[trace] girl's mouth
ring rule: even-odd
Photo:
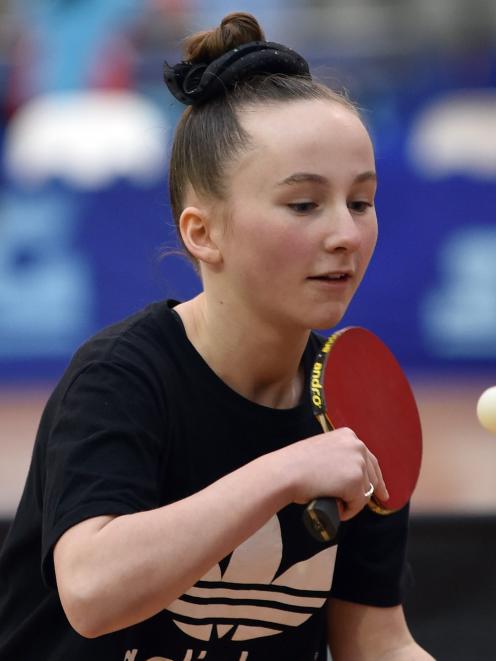
[[[351,274],[347,272],[332,272],[334,273],[320,274],[322,275],[312,276],[307,279],[316,281],[327,282],[346,282],[351,278]]]

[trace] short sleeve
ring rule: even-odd
[[[46,470],[43,501],[42,569],[45,582],[54,585],[52,550],[59,537],[69,528],[85,519],[102,515],[120,515],[155,508],[160,504],[160,474],[167,448],[165,404],[152,381],[144,372],[136,367],[108,362],[98,362],[90,364],[80,371],[67,388],[54,414],[47,445]]]
[[[388,607],[397,605],[402,602],[406,578],[406,550],[408,531],[409,505],[398,511],[387,515],[378,515],[366,507],[354,518],[341,524],[338,542],[338,548],[331,596],[344,600],[373,606]]]

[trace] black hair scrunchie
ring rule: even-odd
[[[274,42],[254,41],[240,46],[227,52],[220,57],[208,64],[199,63],[181,62],[172,67],[165,61],[163,74],[165,83],[174,97],[186,105],[199,105],[216,96],[224,94],[227,89],[234,87],[237,82],[252,75],[259,74],[280,74],[305,76],[311,78],[308,65],[304,58],[290,48]]]

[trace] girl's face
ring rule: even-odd
[[[374,155],[370,138],[359,118],[348,109],[335,102],[322,100],[306,100],[269,107],[259,106],[241,112],[241,123],[252,138],[252,145],[229,170],[229,193],[224,212],[226,227],[219,240],[222,258],[223,283],[238,302],[261,319],[281,325],[305,328],[328,328],[337,324],[343,315],[367,268],[377,240],[377,223],[374,201],[376,186]]]

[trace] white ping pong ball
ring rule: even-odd
[[[477,403],[477,416],[481,425],[489,432],[496,433],[496,386],[492,386],[482,393]]]

